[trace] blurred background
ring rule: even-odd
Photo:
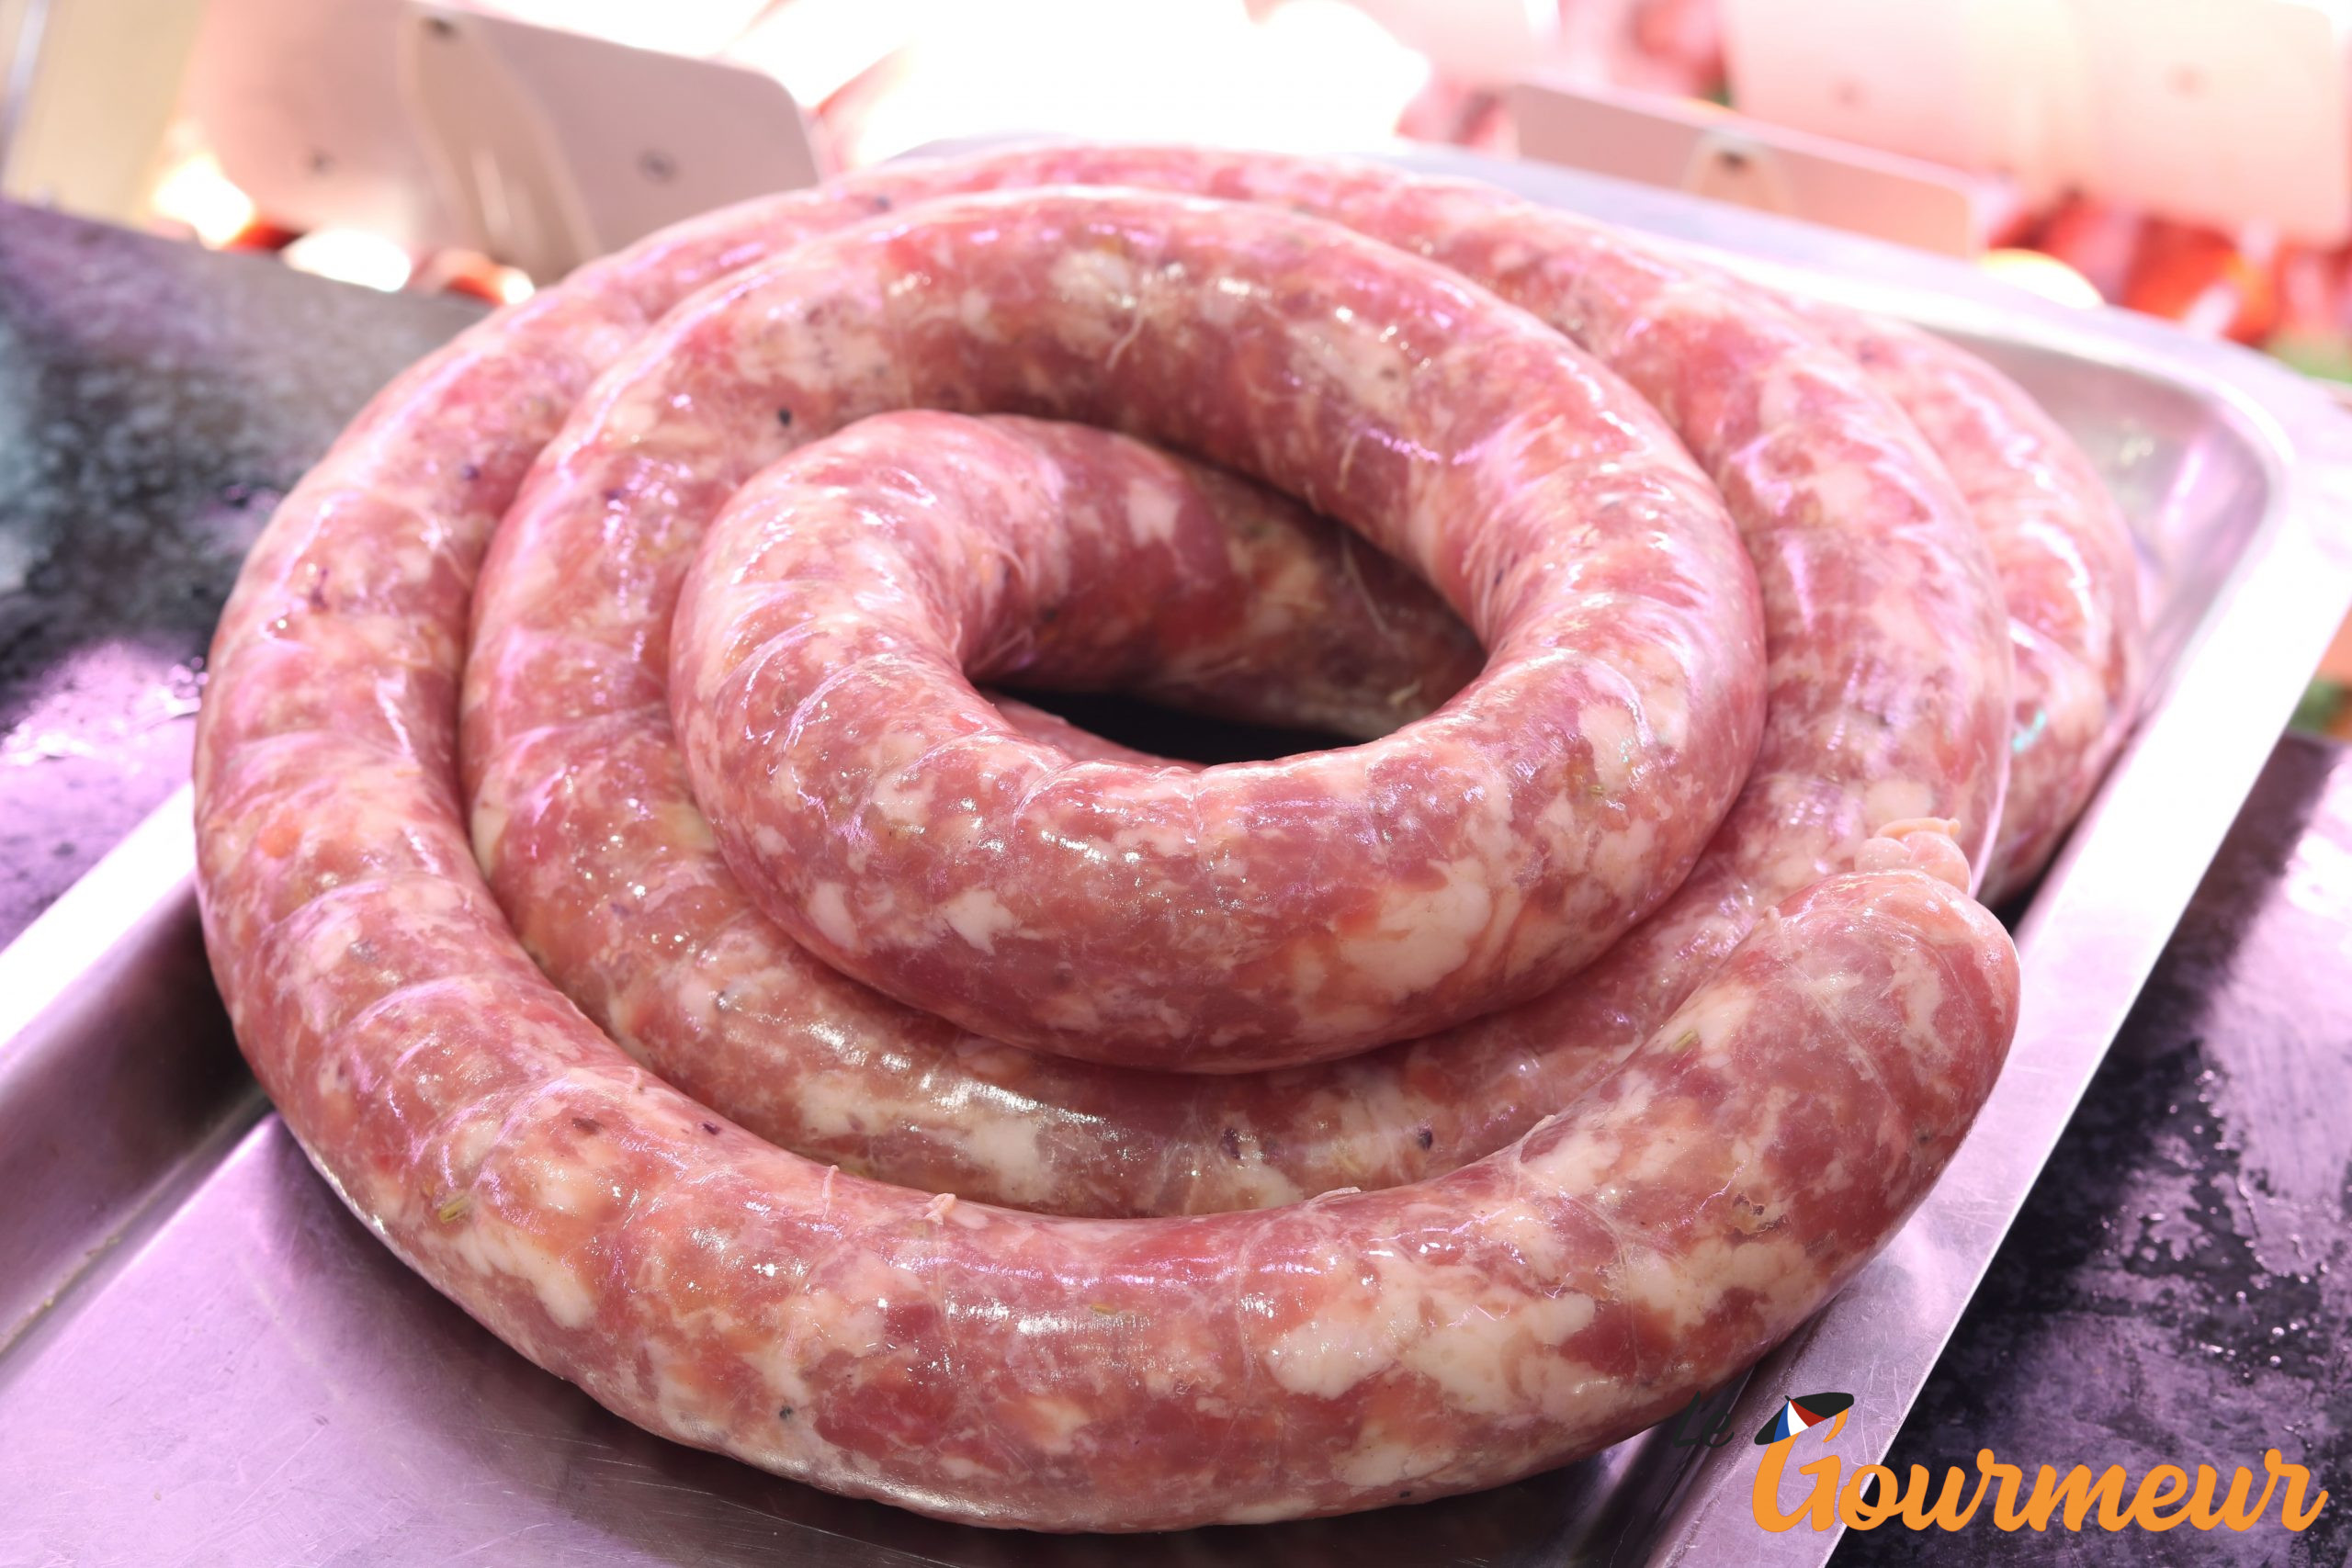
[[[2352,384],[2352,0],[0,0],[0,194],[232,248],[275,253],[288,265],[378,288],[516,300],[584,260],[688,214],[953,139],[1028,133],[1204,141],[1307,150],[1371,149],[1402,139],[1546,160],[1746,204],[1961,257],[2054,299],[2141,310],[2267,351],[2311,375]],[[2299,722],[2352,739],[2352,634],[2320,670]]]

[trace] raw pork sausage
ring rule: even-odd
[[[514,1346],[646,1427],[844,1491],[975,1522],[1052,1529],[1157,1529],[1329,1512],[1485,1486],[1586,1452],[1662,1416],[1785,1335],[1870,1257],[1924,1193],[1988,1091],[2014,1021],[2017,974],[2006,936],[1963,893],[1912,870],[1832,878],[1773,910],[1621,1068],[1520,1143],[1434,1181],[1246,1214],[1125,1222],[1041,1218],[859,1180],[774,1149],[643,1072],[560,997],[518,948],[474,867],[456,789],[456,699],[472,592],[489,530],[564,413],[670,301],[775,239],[837,227],[874,203],[989,173],[910,171],[700,225],[603,265],[479,329],[389,389],[279,511],[224,614],[198,748],[200,886],[213,964],[248,1056],[315,1163],[396,1251]],[[1767,472],[1840,494],[1861,470],[1788,444]],[[623,536],[617,582],[650,604],[661,592],[657,553]],[[1951,866],[1938,830],[1905,827],[1904,843],[1849,855]],[[625,712],[638,666],[597,652],[579,664]],[[1826,366],[1769,385],[1833,395],[1843,384]],[[1739,403],[1714,429],[1779,428],[1771,412]],[[1737,359],[1688,371],[1736,385]],[[1956,765],[1902,799],[1952,789]],[[1742,474],[1734,446],[1710,470]]]

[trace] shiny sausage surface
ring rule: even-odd
[[[2022,389],[1966,349],[1902,322],[1815,303],[1802,308],[1915,422],[1957,484],[1985,536],[2010,618],[2014,692],[2009,783],[1998,834],[1984,871],[1983,897],[1994,903],[2023,889],[2043,869],[2066,829],[2086,806],[2132,720],[2143,680],[2136,549],[2121,513],[2077,446]]]
[[[1738,790],[1761,722],[1760,639],[1751,570],[1718,496],[1648,407],[1555,332],[1434,265],[1323,223],[1266,208],[1099,191],[958,197],[802,247],[676,313],[590,395],[508,517],[481,589],[480,622],[496,636],[517,599],[540,598],[572,646],[599,633],[594,601],[638,611],[618,574],[643,567],[616,534],[683,544],[734,493],[678,619],[669,688],[689,774],[731,866],[766,913],[835,967],[978,1032],[1070,1056],[1205,1071],[1284,1065],[1347,1054],[1524,999],[1575,972],[1674,888]],[[1487,667],[1437,713],[1357,748],[1177,773],[1072,761],[1010,729],[969,684],[1011,637],[1052,658],[1042,613],[1077,614],[1088,581],[1163,570],[1162,518],[1127,509],[1120,531],[1064,525],[1046,488],[853,434],[744,485],[762,457],[874,411],[908,404],[1043,411],[1156,435],[1306,497],[1429,579],[1488,647]]]
[[[630,253],[492,321],[390,388],[279,511],[225,612],[198,746],[199,852],[208,942],[242,1043],[289,1124],[338,1191],[401,1255],[510,1343],[648,1427],[837,1489],[974,1522],[1049,1529],[1156,1529],[1332,1512],[1485,1486],[1586,1453],[1668,1413],[1788,1333],[1871,1257],[1924,1193],[1988,1091],[2015,1020],[2015,959],[2000,929],[1962,892],[1910,869],[1833,877],[1692,944],[1690,986],[1633,1054],[1514,1144],[1433,1180],[1245,1213],[1129,1221],[1047,1218],[860,1179],[784,1152],[652,1077],[585,1019],[526,956],[476,869],[458,787],[457,702],[487,536],[568,412],[677,298],[768,249],[933,188],[1010,177],[1001,165],[906,172],[714,220]],[[1732,502],[1753,554],[1758,494],[1828,529],[1860,479],[1912,474],[1843,362],[1764,307],[1784,358],[1755,346],[1745,302],[1702,296],[1679,325],[1627,331],[1612,363],[1665,410]],[[1860,802],[1819,840],[1872,865],[1964,866],[1907,817],[1951,818],[1970,842],[1990,823],[1924,800],[1997,785],[1923,748],[1926,786]],[[641,654],[587,648],[566,685],[635,712]],[[1643,360],[1659,339],[1703,344],[1712,332],[1751,347],[1765,375],[1727,355],[1685,372]],[[660,597],[659,544],[619,530],[610,573],[625,593]],[[1784,426],[1826,401],[1885,469]],[[604,884],[609,905],[718,896],[691,867],[674,886]],[[631,819],[689,840],[695,828],[638,801]],[[559,774],[544,786],[596,809],[596,781]],[[1767,677],[1812,671],[1826,649],[1804,643]],[[1634,315],[1690,294],[1670,269]],[[1934,539],[1951,508],[1933,495],[1916,509]],[[1867,835],[1892,823],[1906,837],[1883,852]],[[1758,771],[1741,803],[1783,789]],[[1771,862],[1797,877],[1803,844]],[[491,806],[489,841],[514,844]]]

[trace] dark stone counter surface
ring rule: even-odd
[[[1838,1550],[1841,1564],[1988,1562],[2339,1564],[2352,1543],[2352,759],[2313,741],[2285,740],[1898,1442],[1892,1463],[1969,1464],[1983,1446],[2022,1466],[2259,1465],[2266,1446],[2312,1466],[2337,1496],[2308,1534],[2197,1535],[1853,1534]],[[300,276],[265,259],[230,257],[0,206],[0,942],[8,939],[184,777],[201,652],[239,559],[280,494],[379,383],[471,318],[465,305],[377,295]]]
[[[0,943],[13,936],[186,778],[203,652],[241,558],[277,501],[378,386],[481,313],[461,301],[385,296],[298,274],[267,257],[228,255],[0,203]]]
[[[1972,1467],[1981,1447],[2022,1468],[2123,1465],[2134,1482],[2158,1464],[2261,1469],[2267,1447],[2309,1467],[2332,1498],[2308,1532],[2290,1536],[2276,1521],[2247,1532],[2001,1533],[1974,1525],[1954,1536],[1883,1528],[1842,1540],[1838,1568],[1886,1564],[2267,1565],[2334,1568],[2352,1554],[2352,750],[2293,734],[2281,741],[1905,1427],[1887,1462],[1902,1476],[1909,1464]]]

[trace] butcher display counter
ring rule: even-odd
[[[2262,1168],[2342,1170],[2343,1132],[2312,1118],[2352,1085],[2335,988],[2301,963],[2345,942],[2347,792],[2333,755],[2277,736],[2352,591],[2352,424],[2315,389],[2271,364],[2139,320],[2033,302],[1959,266],[1705,203],[1559,172],[1426,152],[1408,159],[1710,251],[1782,285],[1899,314],[1964,342],[2028,387],[2083,446],[2125,509],[2143,552],[2152,685],[2136,735],[2048,875],[2007,910],[2025,971],[2025,1010],[2006,1076],[1940,1186],[1883,1255],[1804,1331],[1701,1409],[1581,1464],[1483,1495],[1352,1518],[1108,1542],[972,1531],[826,1495],[640,1433],[506,1349],[378,1247],[316,1178],[243,1069],[207,976],[194,913],[185,763],[201,647],[239,559],[273,502],[375,385],[469,319],[458,304],[372,295],[17,209],[0,216],[0,535],[10,637],[0,673],[9,928],[40,912],[0,961],[0,1561],[101,1562],[800,1561],[850,1563],[1057,1562],[1820,1562],[1830,1554],[1996,1561],[1995,1537],[1760,1529],[1751,1500],[1756,1432],[1794,1394],[1849,1393],[1843,1460],[1964,1463],[1985,1442],[2017,1463],[2244,1463],[2300,1440],[2324,1481],[2345,1452],[2341,1212]],[[2078,1540],[2092,1561],[2105,1551],[2277,1561],[2278,1534]],[[2345,1543],[2326,1519],[2292,1546],[2318,1562]]]

